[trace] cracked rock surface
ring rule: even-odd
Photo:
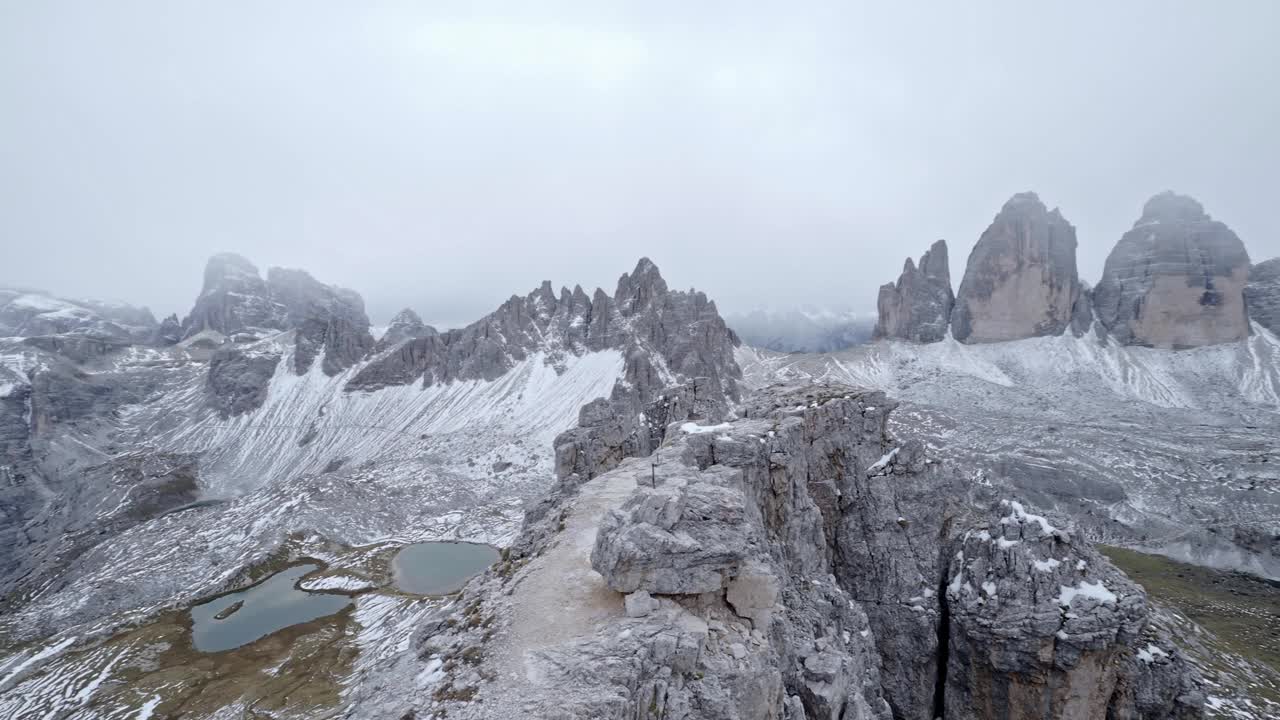
[[[653,456],[631,459],[589,480],[561,478],[572,487],[532,518],[497,570],[469,586],[457,603],[422,628],[416,641],[422,663],[439,670],[419,683],[417,709],[450,717],[647,718],[987,718],[1199,718],[1203,701],[1195,676],[1168,640],[1149,626],[1145,594],[1065,525],[959,477],[928,457],[919,443],[897,443],[885,427],[896,404],[881,393],[822,384],[768,387],[747,398],[729,423],[672,422]],[[1140,653],[1150,645],[1161,649],[1158,663]]]

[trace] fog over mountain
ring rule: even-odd
[[[1238,233],[1256,259],[1280,256],[1280,214],[1275,212],[1274,168],[1280,165],[1280,94],[1273,92],[1280,5],[1146,1],[1041,7],[995,2],[923,8],[826,2],[780,7],[719,3],[595,3],[575,9],[528,3],[336,3],[7,3],[0,13],[0,210],[0,283],[43,287],[59,295],[113,297],[148,306],[160,317],[188,309],[191,276],[214,251],[239,252],[262,266],[298,267],[365,294],[371,320],[380,325],[409,305],[433,326],[463,326],[538,279],[606,286],[641,253],[659,261],[673,287],[699,286],[727,312],[814,304],[874,311],[878,284],[897,275],[904,257],[942,237],[951,244],[955,287],[969,251],[1004,200],[1031,189],[1078,227],[1080,279],[1096,285],[1107,254],[1145,199],[1167,188],[1196,197]]]
[[[1280,214],[1275,211],[1280,148],[1280,3],[1171,0],[1061,3],[599,2],[34,0],[0,4],[0,720],[439,719],[480,720],[1273,720],[1280,717]]]

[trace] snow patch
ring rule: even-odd
[[[1115,604],[1118,600],[1117,596],[1100,582],[1096,583],[1082,581],[1075,587],[1060,586],[1061,592],[1057,599],[1058,604],[1068,608],[1076,597],[1090,598],[1100,603],[1109,604]]]
[[[1137,659],[1148,664],[1154,662],[1156,657],[1167,657],[1167,653],[1159,647],[1149,643],[1146,648],[1138,650]]]
[[[898,454],[900,450],[900,447],[896,447],[884,455],[875,463],[869,467],[868,467],[866,472],[870,474],[884,469]]]
[[[688,434],[700,434],[721,432],[725,432],[732,429],[731,423],[724,423],[708,426],[702,426],[692,422],[685,422],[680,427],[681,431]]]

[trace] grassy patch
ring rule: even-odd
[[[1156,608],[1168,610],[1175,638],[1208,680],[1210,694],[1215,694],[1215,687],[1234,687],[1268,708],[1280,710],[1280,583],[1237,572],[1216,570],[1175,561],[1165,557],[1102,545],[1097,548],[1133,580],[1143,586]]]

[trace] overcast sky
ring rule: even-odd
[[[189,310],[209,253],[239,251],[261,266],[291,265],[362,292],[376,324],[407,303],[442,325],[469,321],[543,280],[608,288],[644,254],[656,260],[672,286],[704,289],[727,311],[808,303],[874,309],[875,290],[939,237],[949,240],[956,282],[973,243],[1010,194],[1032,188],[1078,227],[1081,275],[1095,283],[1107,253],[1153,193],[1169,188],[1193,195],[1242,237],[1255,261],[1280,253],[1280,2],[1011,2],[863,3],[665,2],[239,2],[0,0],[0,282],[144,303],[160,314]]]

